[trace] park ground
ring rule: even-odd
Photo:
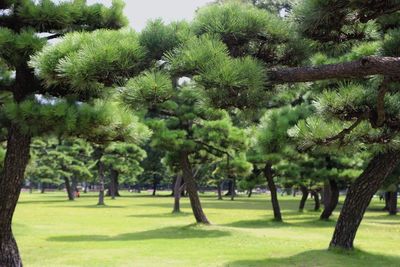
[[[311,211],[313,202],[310,198],[303,214],[297,211],[299,197],[286,196],[280,198],[283,212],[284,223],[273,222],[271,205],[267,195],[256,195],[251,198],[242,196],[233,201],[228,200],[218,201],[214,195],[207,194],[202,197],[205,211],[213,225],[209,226],[193,225],[194,221],[187,198],[182,199],[182,214],[178,215],[171,214],[173,199],[163,195],[152,197],[146,193],[138,194],[122,192],[123,197],[114,200],[106,199],[106,207],[96,207],[96,195],[89,193],[72,202],[67,201],[64,192],[36,194],[22,193],[14,219],[13,228],[25,266],[55,267],[68,266],[175,266],[233,266],[369,266],[400,266],[400,216],[387,216],[382,210],[383,204],[378,199],[374,199],[364,218],[356,239],[356,250],[352,252],[332,251],[327,250],[338,214],[335,213],[332,221],[324,222],[318,221],[319,212]]]

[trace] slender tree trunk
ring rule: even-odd
[[[22,262],[19,253],[17,245],[12,232],[12,219],[22,186],[25,170],[29,160],[29,156],[31,137],[23,133],[17,125],[12,123],[8,130],[7,150],[4,162],[4,167],[2,172],[0,175],[0,266],[11,267],[18,267],[22,266]]]
[[[230,179],[228,179],[228,190],[226,194],[225,192],[225,196],[231,196],[232,194],[232,180]]]
[[[329,194],[325,194],[326,190],[326,188],[324,188],[324,209],[320,217],[321,220],[328,220],[329,218],[332,214],[336,207],[338,203],[339,197],[339,189],[336,180],[330,178],[328,182]]]
[[[222,181],[221,181],[217,183],[217,188],[218,200],[223,200],[222,193]]]
[[[180,206],[181,188],[182,177],[181,175],[177,175],[175,183],[173,193],[174,191],[174,202],[173,213],[177,213],[181,212],[180,210]]]
[[[279,203],[277,196],[277,189],[273,179],[273,173],[272,166],[270,163],[266,163],[266,164],[263,171],[264,171],[264,175],[267,181],[268,187],[271,193],[271,199],[274,215],[274,220],[278,221],[282,221],[282,218]]]
[[[74,191],[72,187],[71,186],[69,179],[66,177],[64,177],[64,180],[67,193],[68,199],[68,200],[73,201],[75,198]]]
[[[314,200],[315,204],[314,209],[314,211],[319,211],[320,209],[320,200],[318,191],[314,190],[310,193],[312,193]]]
[[[385,205],[383,209],[385,211],[389,211],[389,206],[390,192],[386,191],[384,194]]]
[[[390,192],[389,205],[388,209],[389,213],[389,215],[397,215],[397,198],[398,200],[397,193],[397,188],[396,186],[396,191],[392,192]]]
[[[195,218],[197,223],[210,224],[210,223],[207,218],[203,211],[200,200],[197,190],[197,187],[195,179],[194,179],[189,160],[189,156],[187,152],[183,150],[180,154],[180,164],[182,168],[183,174],[183,178],[189,196],[192,209]]]
[[[231,189],[231,196],[230,194],[231,198],[231,201],[233,201],[236,194],[236,179],[234,178],[232,178]]]
[[[157,183],[154,179],[153,185],[153,189],[152,196],[155,196],[156,194],[157,187]]]
[[[394,169],[398,166],[400,159],[398,152],[394,151],[388,151],[390,152],[381,153],[375,156],[370,162],[364,171],[349,188],[346,198],[337,222],[336,226],[330,245],[331,248],[337,247],[347,249],[352,249],[357,230],[360,224],[366,209],[368,206],[373,196],[382,185],[387,176],[391,174]]]
[[[250,188],[248,192],[248,197],[250,198],[252,196],[253,188]]]
[[[299,207],[299,211],[302,212],[304,209],[305,204],[307,200],[309,193],[309,191],[307,187],[303,185],[302,186],[301,184],[300,189],[302,193],[302,196]]]
[[[105,183],[104,166],[103,161],[102,163],[100,159],[98,163],[99,182],[100,188],[99,192],[98,203],[97,205],[105,205],[104,200]]]
[[[45,193],[46,184],[42,182],[41,184],[40,193],[43,194]]]

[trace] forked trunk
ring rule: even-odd
[[[64,180],[67,193],[68,199],[68,200],[73,201],[75,198],[75,196],[73,188],[71,186],[69,179],[66,177],[64,177]]]
[[[98,165],[99,183],[100,189],[99,187],[99,191],[98,204],[96,205],[105,205],[104,200],[105,183],[104,166],[103,161],[102,163],[99,159]]]
[[[174,194],[174,202],[173,213],[177,213],[181,212],[180,210],[180,206],[181,188],[182,176],[180,175],[179,174],[176,178],[176,179],[173,192]]]
[[[327,189],[325,187],[324,192],[324,209],[320,217],[321,220],[328,220],[329,218],[332,214],[336,207],[338,203],[339,197],[339,189],[336,180],[332,179],[329,179],[328,184],[327,182],[329,189],[329,194],[325,193]]]
[[[302,193],[302,196],[299,207],[299,211],[302,212],[304,209],[305,204],[307,200],[309,193],[309,191],[307,187],[303,185],[302,186],[301,184],[300,189]]]
[[[400,159],[398,152],[390,151],[389,152],[381,153],[373,157],[364,171],[349,188],[345,201],[338,219],[332,239],[330,243],[330,248],[335,248],[352,249],[357,230],[360,224],[366,209],[368,206],[373,196],[382,185],[387,176],[391,174],[394,169],[398,166]]]
[[[271,193],[271,199],[274,215],[274,220],[278,221],[282,221],[282,218],[279,203],[277,196],[277,189],[275,183],[274,183],[272,166],[270,163],[266,163],[265,167],[264,168],[264,175],[267,181],[268,187]]]
[[[189,197],[193,213],[197,223],[210,224],[206,216],[203,211],[198,193],[197,188],[196,182],[193,176],[192,170],[190,164],[188,154],[185,150],[180,153],[180,163],[183,173],[183,178]]]
[[[12,232],[12,220],[14,212],[20,193],[24,177],[24,173],[29,160],[29,154],[31,138],[29,135],[23,134],[17,125],[11,124],[8,130],[8,134],[7,149],[5,158],[3,171],[0,176],[0,266],[11,267],[18,267],[22,266],[22,262],[19,253],[17,245]]]

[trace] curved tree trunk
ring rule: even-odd
[[[189,160],[189,155],[186,151],[182,151],[179,156],[180,156],[180,163],[183,173],[183,178],[189,197],[193,213],[197,223],[210,224],[206,216],[203,211],[198,193],[197,188],[196,182],[193,175]]]
[[[330,247],[333,248],[337,247],[345,249],[352,249],[357,230],[365,212],[373,196],[382,185],[386,177],[391,174],[394,169],[398,166],[400,159],[398,152],[390,151],[389,152],[381,153],[373,157],[364,171],[349,188],[345,201],[338,219],[332,239],[330,243]]]
[[[99,159],[98,166],[99,182],[100,188],[99,192],[98,203],[97,205],[105,205],[104,199],[105,183],[104,166],[103,161],[102,163]]]
[[[181,212],[180,210],[180,206],[181,188],[182,177],[181,175],[177,175],[175,183],[173,192],[174,194],[174,202],[173,213],[177,213]]]
[[[392,192],[390,192],[389,204],[388,207],[389,215],[397,215],[397,198],[398,200],[397,193],[398,195],[397,190],[396,191]],[[397,187],[395,188],[397,189]]]
[[[71,186],[69,179],[66,177],[64,177],[64,180],[67,193],[68,199],[68,200],[73,201],[75,198],[75,196],[73,188]]]
[[[0,176],[0,266],[14,267],[18,267],[22,266],[22,262],[19,253],[17,245],[12,232],[12,220],[14,212],[19,196],[21,190],[24,177],[24,173],[29,160],[29,156],[31,137],[22,133],[18,126],[12,123],[8,130],[8,134],[7,149],[5,158],[3,171]]]
[[[301,213],[304,209],[304,207],[308,197],[309,193],[309,191],[307,187],[303,185],[302,186],[301,184],[300,189],[302,193],[302,197],[300,201],[299,210]]]
[[[314,211],[319,211],[320,209],[320,200],[318,191],[314,190],[312,190],[311,194],[313,195],[314,201],[315,202]]]
[[[324,209],[320,217],[321,220],[328,220],[329,218],[332,214],[336,207],[338,203],[339,197],[339,189],[336,180],[332,179],[329,179],[329,184],[328,182],[329,190],[329,194],[325,194],[326,190],[325,188],[324,191]]]
[[[274,215],[274,220],[278,221],[282,221],[282,218],[279,203],[277,196],[277,189],[273,179],[273,173],[272,166],[270,163],[266,163],[266,164],[263,171],[264,171],[264,175],[267,181],[268,187],[271,193],[271,199]]]

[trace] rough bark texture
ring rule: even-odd
[[[324,190],[324,209],[320,217],[321,220],[328,220],[329,218],[332,214],[336,207],[338,203],[339,195],[339,189],[336,180],[330,178],[327,184],[329,188],[329,194],[325,194],[326,188]]]
[[[277,196],[277,189],[273,179],[273,173],[272,166],[270,163],[266,163],[266,164],[263,171],[265,177],[267,181],[268,187],[271,193],[271,199],[274,215],[274,220],[278,221],[282,221],[282,218],[279,203]]]
[[[181,188],[182,176],[180,175],[179,174],[176,178],[173,192],[174,194],[174,202],[173,213],[177,213],[181,212],[180,210],[180,206]]]
[[[303,185],[302,186],[301,184],[300,189],[302,193],[302,197],[299,205],[299,210],[301,213],[304,209],[305,204],[307,200],[309,193],[309,191],[307,187]]]
[[[104,183],[105,185],[104,165],[103,162],[99,161],[98,164],[99,183],[100,188],[99,191],[98,204],[96,205],[105,205],[104,200],[104,194],[105,188]]]
[[[359,60],[342,63],[325,65],[312,67],[302,67],[279,69],[274,69],[269,71],[269,80],[274,83],[306,82],[330,79],[344,79],[359,78],[371,75],[381,74],[382,75],[397,77],[400,66],[400,58],[396,57],[379,57],[372,56],[368,57],[365,57]]]
[[[357,230],[360,224],[366,209],[368,206],[374,194],[382,185],[386,177],[391,174],[391,173],[400,162],[400,158],[398,152],[390,151],[374,156],[364,171],[349,188],[344,204],[337,222],[336,226],[330,245],[331,248],[339,247],[345,249],[352,249]]]
[[[25,170],[29,160],[29,154],[31,137],[21,132],[20,128],[13,123],[8,130],[7,150],[4,162],[4,167],[3,172],[0,176],[0,266],[13,267],[17,267],[22,266],[22,263],[16,242],[13,236],[11,225],[14,211],[18,200],[22,185]]]
[[[65,177],[64,176],[64,180],[67,193],[68,199],[68,200],[73,201],[75,198],[74,190],[70,183],[69,178]]]
[[[196,182],[193,176],[192,170],[190,164],[188,154],[185,150],[180,153],[180,163],[183,173],[183,178],[189,197],[193,213],[197,223],[210,224],[206,216],[203,211],[198,193],[197,188]]]

